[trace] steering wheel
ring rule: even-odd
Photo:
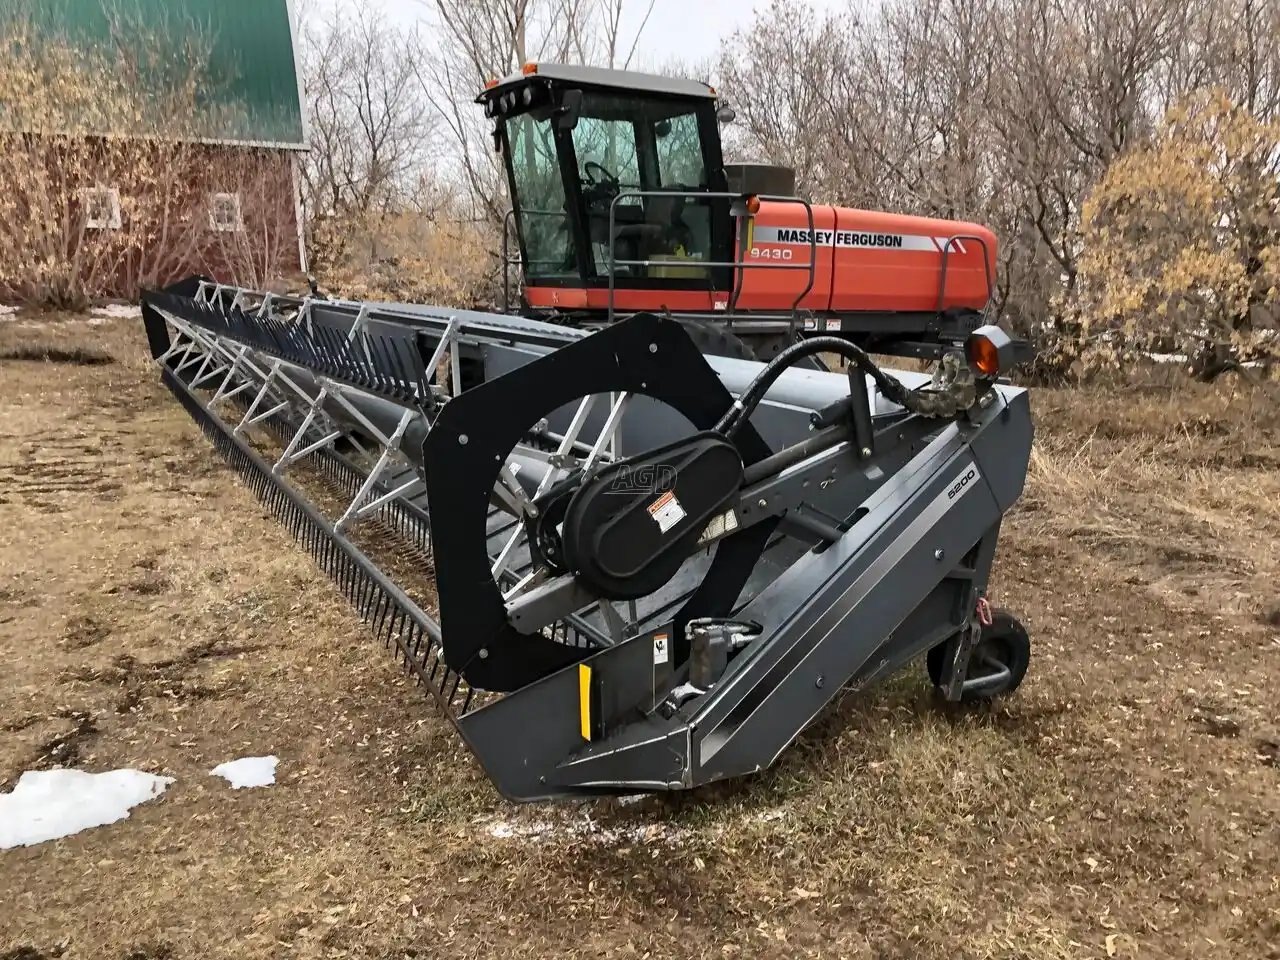
[[[582,170],[591,184],[606,184],[610,186],[616,186],[620,184],[616,175],[609,171],[596,161],[589,160],[582,163]]]

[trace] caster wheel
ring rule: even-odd
[[[970,657],[969,668],[961,698],[963,702],[986,700],[1013,692],[1021,683],[1029,666],[1030,652],[1030,640],[1024,627],[1013,615],[1004,610],[992,610],[992,623],[984,627]],[[929,677],[935,686],[941,686],[949,643],[941,643],[928,651],[926,662]]]

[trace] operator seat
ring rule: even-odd
[[[686,197],[673,193],[668,195],[661,194],[646,197],[643,222],[616,227],[614,239],[614,256],[621,260],[643,260],[666,259],[677,260],[698,259],[694,252],[695,240],[693,232],[684,218]],[[645,271],[649,277],[676,277],[684,275],[664,266],[651,266]]]

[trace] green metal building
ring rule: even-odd
[[[295,29],[290,0],[5,0],[18,4],[19,12],[28,12],[37,34],[79,45],[109,48],[133,42],[178,50],[191,41],[207,51],[208,94],[213,106],[229,108],[217,112],[223,125],[215,138],[224,142],[303,148],[305,140]],[[165,82],[165,70],[157,69],[149,81],[157,86]]]
[[[297,45],[297,29],[292,0],[0,0],[0,21],[13,14],[26,24],[35,43],[57,44],[61,49],[86,50],[86,62],[101,63],[116,60],[136,78],[138,129],[73,129],[65,132],[84,138],[138,137],[156,139],[148,130],[166,129],[158,138],[185,141],[208,151],[208,182],[192,183],[191,191],[205,206],[195,213],[214,235],[200,256],[182,268],[228,280],[242,279],[216,251],[229,249],[229,238],[240,246],[259,242],[266,256],[280,258],[279,250],[291,251],[273,276],[305,269],[301,207],[298,191],[298,160],[307,142]],[[128,230],[128,205],[120,200],[146,187],[122,182],[90,185],[79,190],[92,230]],[[151,123],[172,99],[164,86],[182,79],[191,84],[193,63],[199,64],[194,121],[179,128]],[[290,231],[292,236],[263,236],[268,204],[272,231]],[[234,168],[256,185],[247,189],[225,172]]]

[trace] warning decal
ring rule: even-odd
[[[668,532],[685,517],[686,513],[675,496],[674,491],[668,491],[648,506],[647,510],[658,525],[662,533]]]
[[[712,518],[699,538],[699,544],[710,542],[736,530],[739,525],[735,510],[731,508],[724,513]]]
[[[667,663],[669,659],[669,635],[665,633],[654,634],[653,641],[653,661],[654,665],[658,665]]]

